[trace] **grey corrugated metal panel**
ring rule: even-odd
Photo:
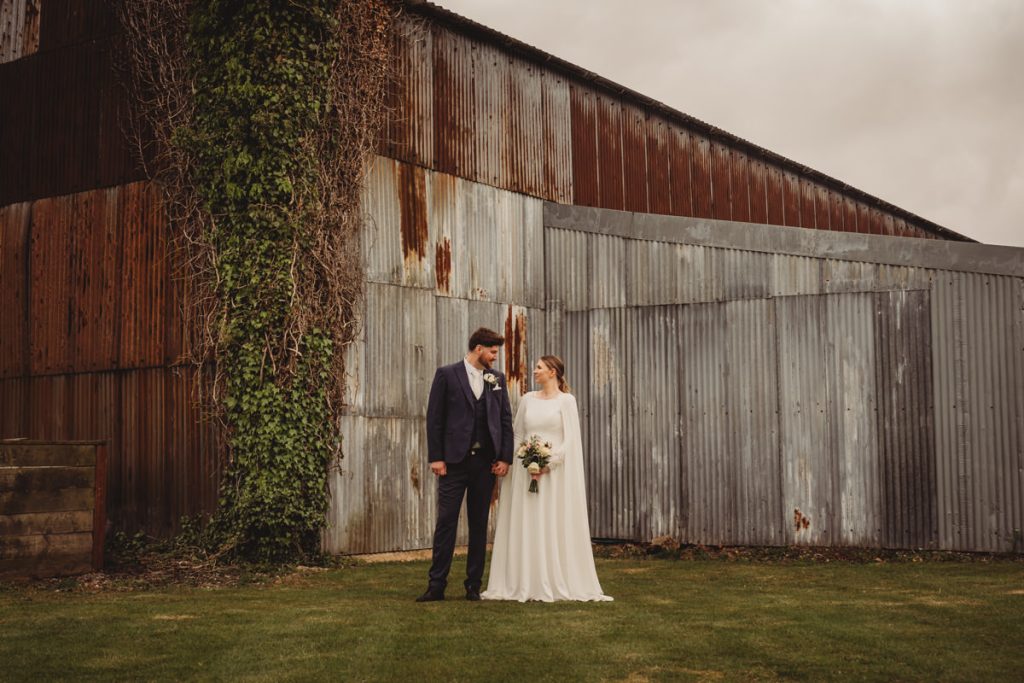
[[[828,335],[828,342],[824,350],[831,394],[829,418],[833,425],[837,450],[837,479],[832,488],[836,493],[837,525],[835,542],[842,545],[877,547],[881,541],[880,530],[881,524],[879,487],[884,483],[879,474],[879,450],[876,408],[875,300],[873,294],[852,294],[825,297]]]
[[[544,308],[546,304],[545,263],[545,239],[543,223],[543,201],[522,196],[522,247],[524,256],[523,273],[523,296],[518,302],[533,308]]]
[[[777,377],[775,338],[775,306],[770,299],[754,299],[713,305],[720,312],[712,314],[725,317],[727,425],[727,449],[717,456],[732,463],[736,485],[730,500],[724,502],[732,507],[733,525],[725,530],[725,543],[753,545],[777,545],[784,542],[786,518],[783,513],[780,470]]]
[[[772,296],[787,296],[816,294],[821,293],[821,259],[777,254],[772,257]]]
[[[630,275],[626,270],[626,239],[601,235],[592,235],[589,239],[589,280],[586,284],[590,292],[589,306],[594,308],[625,306],[627,283]]]
[[[576,231],[544,229],[545,257],[545,277],[547,298],[559,301],[566,312],[585,310],[589,305],[589,247],[588,234]]]
[[[881,541],[887,547],[905,548],[934,547],[938,544],[934,434],[932,402],[930,299],[928,291],[881,292],[874,295],[877,311],[874,346],[877,360],[876,386],[878,405],[880,517],[882,522]]]
[[[581,206],[569,206],[546,202],[544,219],[546,227],[640,239],[806,257],[840,259],[914,267],[989,273],[1024,278],[1024,249],[994,245],[972,244],[952,244],[944,241],[837,232],[773,225],[765,225],[701,218],[634,213]]]
[[[399,193],[398,182],[398,162],[377,155],[367,173],[361,197],[361,206],[364,217],[363,251],[366,264],[365,276],[368,281],[399,284],[403,281],[402,272]]]
[[[823,293],[861,292],[875,289],[877,266],[870,263],[830,259],[824,259],[821,263],[821,285]]]
[[[10,62],[38,51],[40,37],[39,33],[40,25],[40,0],[6,0],[0,4],[0,63]]]
[[[671,307],[656,307],[639,311],[643,326],[640,330],[634,347],[638,350],[629,376],[633,384],[634,405],[644,413],[641,419],[634,421],[635,442],[646,457],[646,468],[637,484],[647,523],[642,528],[646,541],[664,534],[679,538],[682,532],[682,456],[679,419],[680,409],[678,381],[680,365],[678,315]],[[653,363],[656,370],[651,383],[644,380],[644,366]],[[651,493],[644,494],[645,483]]]
[[[570,96],[570,88],[567,80],[544,69],[541,81],[542,103],[544,115],[542,148],[544,189],[540,196],[555,202],[570,203],[573,197],[572,174],[572,138]]]
[[[565,314],[564,352],[561,357],[567,364],[567,375],[580,412],[581,430],[589,520],[592,535],[597,538],[613,538],[611,523],[612,501],[610,490],[612,479],[607,463],[607,446],[604,441],[593,439],[594,417],[591,407],[592,380],[591,341],[591,323],[588,313]]]
[[[372,416],[412,417],[425,415],[426,400],[435,369],[437,331],[433,291],[373,283],[368,283],[366,289],[366,310],[364,324],[366,343],[366,359],[364,379],[367,388],[365,394],[365,414]]]
[[[632,510],[627,499],[628,489],[625,479],[628,475],[625,435],[626,417],[621,407],[627,405],[625,368],[621,364],[630,360],[622,348],[619,332],[619,317],[622,311],[603,309],[591,313],[590,319],[589,416],[590,447],[596,457],[596,476],[605,513],[598,535],[614,538],[631,538],[632,526]]]
[[[792,522],[788,527],[786,542],[807,545],[831,545],[836,539],[833,523],[833,500],[831,489],[835,474],[834,451],[834,438],[828,419],[828,379],[822,351],[826,341],[824,297],[801,296],[776,298],[779,360],[780,432],[781,456],[783,464],[783,485],[784,513],[792,515]]]
[[[897,290],[926,289],[930,287],[934,271],[926,268],[899,266],[880,264],[875,266],[874,280],[872,290]]]
[[[728,436],[724,422],[726,398],[725,375],[725,343],[726,321],[724,316],[716,315],[722,308],[712,305],[684,306],[679,313],[682,365],[680,376],[683,391],[681,425],[686,475],[687,541],[701,543],[722,543],[721,529],[729,523],[724,504],[736,481],[723,469],[728,463],[721,457],[727,449],[724,441]]]
[[[361,416],[343,416],[340,423],[344,455],[338,467],[331,470],[328,481],[331,498],[327,526],[323,534],[324,549],[333,553],[367,553],[431,547],[436,501],[436,486],[427,461],[423,421],[419,419],[387,418],[369,418]]]
[[[961,455],[963,451],[961,422],[958,418],[958,407],[963,404],[962,387],[962,371],[959,362],[963,355],[957,351],[962,347],[963,326],[960,320],[962,308],[956,285],[957,274],[945,271],[938,271],[931,290],[932,297],[931,322],[933,334],[932,354],[934,404],[935,408],[936,464],[938,498],[937,503],[940,548],[961,549],[961,530],[964,519],[960,506],[959,488]]]
[[[772,296],[772,256],[767,254],[729,249],[711,250],[716,263],[715,271],[721,281],[721,288],[715,299],[730,301],[740,299],[766,298]]]
[[[1024,397],[1024,350],[1021,343],[1022,296],[1020,279],[938,271],[935,279],[932,312],[935,395],[939,536],[941,546],[966,550],[1012,550],[1015,536],[1024,525],[1021,512],[1022,468],[1021,402]]]

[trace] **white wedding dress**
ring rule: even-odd
[[[547,401],[533,391],[521,398],[514,422],[515,445],[534,433],[552,445],[550,472],[540,477],[538,493],[529,493],[530,476],[519,459],[515,459],[501,484],[487,590],[480,594],[484,600],[551,601],[557,600],[608,601],[613,599],[603,594],[594,565],[586,502],[581,436],[577,404],[574,395],[563,393]]]

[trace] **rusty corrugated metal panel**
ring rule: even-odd
[[[597,153],[600,199],[600,208],[624,210],[623,148],[622,135],[622,106],[618,99],[598,94],[595,97],[597,129]]]
[[[119,225],[123,226],[120,274],[120,344],[119,359],[120,367],[140,367],[160,365],[164,360],[168,310],[168,290],[169,280],[167,246],[168,226],[157,187],[149,183],[136,183],[119,188],[117,212]]]
[[[434,137],[433,104],[433,34],[423,22],[401,17],[397,20],[393,48],[395,76],[388,84],[387,103],[389,107],[386,124],[381,132],[383,139],[379,147],[384,153],[401,160],[428,166],[435,164],[433,149]]]
[[[29,329],[31,374],[47,374],[71,371],[72,365],[71,328],[71,290],[70,261],[72,230],[72,195],[37,201],[33,204],[30,234],[29,294],[30,298]]]
[[[119,268],[121,264],[122,229],[140,229],[136,222],[123,224],[117,213],[118,196],[123,187],[79,193],[68,197],[71,207],[70,223],[66,225],[50,225],[51,230],[66,230],[71,233],[70,270],[71,283],[70,298],[71,313],[70,331],[73,354],[71,369],[75,371],[93,371],[110,369],[118,365],[118,336],[121,288]]]
[[[691,137],[691,191],[693,216],[703,218],[713,218],[713,201],[711,143],[707,138],[694,134]]]
[[[815,208],[816,216],[815,220],[817,228],[827,230],[835,230],[831,223],[831,203],[828,190],[820,185],[814,185],[813,187],[815,194]]]
[[[42,4],[40,24],[40,50],[44,51],[75,44],[112,34],[117,29],[117,22],[112,4],[93,0],[44,0]]]
[[[31,166],[35,120],[34,109],[38,84],[38,59],[31,58],[4,65],[0,69],[0,91],[4,96],[0,103],[0,149],[5,150],[0,156],[0,206],[29,198],[29,186],[31,178]]]
[[[843,221],[844,231],[855,233],[860,232],[858,221],[858,217],[857,206],[853,199],[847,196],[843,196],[842,201]]]
[[[731,150],[720,143],[712,142],[710,149],[711,172],[712,182],[712,218],[727,220],[731,220],[731,205],[732,201],[731,180]]]
[[[814,228],[819,227],[816,223],[815,188],[814,184],[805,178],[800,177],[799,182],[800,222],[800,226],[807,228]]]
[[[544,186],[544,155],[542,151],[545,143],[545,113],[543,107],[543,74],[541,69],[521,60],[504,58],[508,63],[508,104],[504,108],[508,117],[505,131],[501,139],[503,177],[508,179],[495,185],[533,196],[543,196]],[[484,74],[477,73],[476,78],[481,78]],[[495,68],[489,62],[487,68]]]
[[[573,142],[574,138],[569,84],[566,80],[548,71],[543,71],[541,80],[543,115],[543,127],[542,150],[544,168],[543,181],[543,197],[549,200],[564,203],[571,203],[573,199]],[[536,150],[530,152],[535,155]]]
[[[513,67],[510,58],[495,46],[472,44],[458,37],[452,37],[460,43],[458,49],[464,54],[470,54],[472,59],[471,85],[473,94],[472,127],[464,131],[471,139],[475,149],[476,176],[464,175],[489,185],[517,189],[522,185],[522,163],[517,157],[520,146],[518,138],[525,122],[518,120],[522,113],[514,110],[519,93],[512,80]]]
[[[474,129],[477,124],[473,83],[472,53],[469,41],[435,24],[432,28],[433,70],[432,96],[434,169],[474,180],[477,176]]]
[[[835,231],[848,231],[844,223],[845,213],[844,198],[839,194],[833,191],[828,190],[829,209],[830,213],[829,220],[831,229]]]
[[[1024,517],[1022,467],[1024,456],[1024,279],[943,271],[936,274],[931,315],[933,348],[935,427],[937,453],[939,542],[943,548],[989,551],[1020,550]]]
[[[790,172],[784,172],[782,177],[783,183],[783,221],[782,225],[797,227],[801,227],[800,200],[800,193],[799,178],[794,174]]]
[[[571,131],[572,147],[571,152],[573,204],[594,207],[600,206],[600,188],[598,170],[598,134],[597,111],[594,93],[583,85],[570,84]]]
[[[785,211],[785,200],[784,177],[781,169],[769,164],[766,170],[766,195],[768,223],[775,225],[784,225]]]
[[[648,212],[649,170],[647,155],[647,123],[645,113],[637,107],[630,105],[622,105],[622,161],[624,192],[624,209],[628,211]]]
[[[28,344],[29,278],[28,274],[29,254],[29,228],[31,217],[31,203],[25,202],[0,208],[0,307],[3,331],[0,335],[0,377],[16,377],[28,373]]]
[[[0,379],[0,439],[17,438],[28,438],[29,433],[27,421],[27,412],[29,405],[29,384],[31,380],[26,377],[17,377],[13,378]]]
[[[29,55],[39,50],[40,8],[40,0],[4,0],[0,5],[0,63],[10,62]]]
[[[870,212],[868,207],[861,203],[856,203],[857,220],[856,221],[858,228],[857,233],[872,234],[870,223]]]
[[[667,135],[669,162],[669,181],[671,189],[671,214],[684,216],[695,215],[694,189],[695,183],[691,175],[693,152],[693,138],[687,130],[674,126],[669,126]]]
[[[547,73],[567,78],[579,89],[588,91],[594,98],[608,97],[624,105],[637,107],[647,115],[662,115],[673,124],[694,132],[700,138],[716,141],[730,148],[740,150],[749,157],[759,159],[827,188],[850,194],[870,205],[879,207],[885,212],[905,217],[948,239],[968,240],[967,238],[920,218],[827,176],[677,111],[631,90],[493,30],[452,13],[428,2],[419,2],[408,5],[414,14],[428,18],[432,24],[457,32],[475,45],[497,46],[505,53],[524,63],[543,69]],[[675,214],[684,215],[681,211],[673,210]],[[594,206],[589,200],[585,205]]]
[[[0,143],[5,152],[0,158],[0,205],[26,200],[62,195],[142,178],[141,170],[134,164],[122,131],[123,120],[117,114],[124,98],[118,88],[110,57],[111,46],[102,40],[37,54],[0,68],[0,84],[5,95],[0,108]]]
[[[749,172],[749,161],[746,155],[736,150],[731,150],[730,155],[731,176],[730,180],[731,198],[731,220],[746,222],[750,221],[751,207]]]
[[[749,221],[756,223],[768,223],[768,178],[767,167],[763,161],[751,159],[749,172],[750,214]]]
[[[651,116],[646,120],[646,141],[647,175],[649,212],[659,214],[672,214],[672,188],[670,180],[670,158],[669,137],[673,132],[669,125],[661,117]],[[688,171],[686,191],[688,197]]]
[[[930,300],[928,291],[900,291],[876,294],[875,350],[878,355],[877,389],[881,495],[882,540],[884,546],[897,548],[933,548],[938,544],[936,501],[937,494],[932,396]]]

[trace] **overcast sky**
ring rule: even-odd
[[[442,6],[541,49],[944,226],[987,243],[1024,246],[1024,0],[437,0]]]

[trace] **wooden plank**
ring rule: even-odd
[[[60,491],[38,492],[25,493],[19,492],[0,492],[0,515],[11,515],[38,512],[52,512],[86,510],[92,510],[94,499],[94,491],[92,486],[86,488],[65,489]]]
[[[44,578],[85,573],[90,570],[90,563],[88,555],[72,554],[68,555],[48,555],[37,557],[0,559],[0,579],[9,580],[13,579]]]
[[[83,532],[91,532],[93,528],[93,513],[87,510],[78,511],[50,512],[27,513],[14,515],[0,515],[0,537],[8,537],[41,534],[49,534]]]
[[[64,534],[38,534],[26,536],[0,537],[0,559],[6,559],[28,557],[38,557],[46,555],[63,555],[80,554],[91,561],[92,543],[92,535],[90,531]]]
[[[62,466],[80,467],[91,466],[95,465],[95,452],[96,446],[92,444],[87,445],[81,444],[72,445],[62,444],[30,444],[4,443],[0,446],[0,467]]]
[[[33,467],[29,468],[15,467],[0,467],[0,495],[7,493],[22,493],[27,494],[53,492],[68,489],[87,488],[92,489],[94,485],[94,467]]]

